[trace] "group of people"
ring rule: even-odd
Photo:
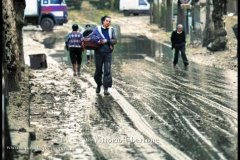
[[[117,42],[117,40],[116,35],[114,30],[111,26],[111,17],[109,16],[103,16],[101,19],[101,25],[96,27],[92,30],[89,28],[92,26],[88,25],[86,27],[86,32],[81,33],[77,24],[72,25],[72,32],[70,32],[67,36],[65,43],[67,50],[69,50],[70,54],[71,64],[72,62],[73,74],[75,76],[80,75],[80,70],[82,59],[82,53],[84,49],[84,38],[89,37],[91,37],[91,35],[95,35],[98,37],[102,37],[96,42],[100,44],[100,46],[98,49],[94,50],[94,54],[95,70],[94,79],[97,85],[96,92],[96,93],[100,93],[102,87],[103,85],[104,91],[104,95],[109,95],[108,88],[112,87],[112,75],[111,70],[112,54],[114,47],[114,46]],[[93,58],[93,50],[86,50],[87,58],[88,62],[90,62]]]
[[[71,64],[72,62],[73,74],[75,76],[80,75],[80,70],[82,59],[82,53],[84,49],[84,38],[89,37],[92,35],[95,35],[102,38],[97,41],[100,45],[99,49],[91,50],[86,50],[87,59],[87,63],[90,63],[93,59],[93,55],[94,53],[95,70],[94,79],[97,85],[96,93],[100,93],[102,85],[104,89],[104,95],[109,95],[108,88],[112,87],[112,75],[111,70],[112,54],[114,46],[117,42],[116,34],[114,30],[111,26],[111,16],[103,16],[101,19],[101,25],[93,29],[92,30],[90,25],[85,25],[86,29],[83,33],[79,32],[79,28],[77,24],[72,25],[72,31],[67,36],[65,43],[67,49],[70,53]],[[175,49],[173,64],[174,68],[178,62],[179,50],[181,53],[182,59],[185,66],[189,65],[185,52],[185,47],[186,41],[185,34],[182,24],[178,24],[177,29],[172,32],[171,39],[172,45],[172,49]]]

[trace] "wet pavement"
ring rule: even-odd
[[[212,160],[237,159],[237,74],[233,72],[199,65],[191,62],[188,67],[184,67],[180,57],[178,65],[174,68],[172,64],[173,53],[167,44],[159,44],[152,41],[143,36],[122,36],[115,48],[112,67],[113,81],[113,86],[110,90],[111,96],[96,95],[94,81],[92,77],[94,73],[94,64],[87,65],[85,54],[83,54],[82,71],[81,77],[72,77],[70,61],[68,54],[62,50],[55,49],[55,53],[48,54],[62,66],[66,66],[61,70],[66,73],[58,75],[54,82],[44,83],[55,77],[48,77],[44,80],[43,70],[35,80],[34,86],[42,84],[51,86],[44,89],[41,94],[36,91],[40,96],[36,100],[32,99],[32,114],[31,124],[42,130],[39,140],[31,145],[36,146],[58,146],[58,150],[47,150],[41,156],[50,159],[54,157],[60,159],[164,159],[168,160],[175,159],[207,159]],[[64,42],[59,39],[51,40],[56,46]],[[51,71],[54,76],[54,68],[49,67]],[[48,97],[55,99],[48,101]],[[44,112],[46,108],[49,112]],[[53,87],[51,92],[49,88]],[[49,41],[42,41],[48,43]]]
[[[156,133],[181,150],[193,159],[237,159],[237,149],[236,151],[237,141],[237,75],[233,72],[207,67],[192,63],[187,67],[182,64],[181,57],[176,69],[172,65],[173,52],[166,44],[157,44],[153,42],[145,40],[141,38],[124,37],[122,40],[125,47],[115,51],[114,66],[113,74],[114,80],[114,86],[145,118],[154,129]]]
[[[125,97],[128,102],[146,119],[158,136],[162,137],[170,143],[185,153],[193,159],[237,159],[237,94],[237,75],[233,72],[203,66],[189,62],[191,66],[185,67],[180,59],[178,66],[175,69],[172,65],[172,61],[173,55],[171,50],[168,46],[161,44],[157,44],[143,37],[123,37],[119,46],[114,52],[113,65],[114,88]]]

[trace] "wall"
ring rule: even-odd
[[[2,119],[4,121],[3,132],[5,149],[3,155],[2,159],[13,160],[13,154],[11,150],[7,150],[6,147],[11,145],[10,132],[9,132],[7,107],[9,103],[8,98],[9,92],[20,90],[19,83],[21,80],[21,64],[24,64],[23,55],[23,42],[22,37],[23,17],[25,5],[25,0],[2,0],[2,38],[2,69],[3,67],[2,74],[3,72],[2,79],[4,81],[3,88],[4,88],[3,93],[2,92],[4,101],[2,109],[3,110]]]
[[[19,90],[19,82],[21,79],[20,68],[21,70],[21,64],[24,63],[23,58],[23,52],[22,37],[23,17],[25,5],[25,1],[17,0],[2,0],[2,13],[3,27],[4,33],[2,38],[5,42],[4,49],[5,53],[4,57],[4,61],[3,65],[5,73],[5,78],[9,85],[6,87],[8,87],[8,91],[14,91]]]

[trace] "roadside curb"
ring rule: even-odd
[[[22,80],[19,85],[20,85],[21,90],[16,92],[10,92],[9,95],[9,103],[7,107],[7,111],[8,117],[10,136],[11,146],[7,146],[6,150],[11,150],[12,154],[13,154],[13,158],[27,158],[28,160],[30,153],[29,147],[30,145],[30,141],[33,136],[31,135],[35,135],[34,131],[29,127],[30,116],[29,111],[30,113],[30,107],[29,103],[30,97],[31,96],[29,90],[30,86],[29,82],[30,70],[28,66],[23,66],[24,69],[21,74],[22,78]]]

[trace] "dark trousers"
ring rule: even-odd
[[[111,69],[112,53],[103,53],[99,52],[101,53],[95,53],[95,65],[96,69],[95,72],[94,79],[98,86],[104,85],[104,88],[112,87],[112,80]],[[102,76],[103,74],[103,78]]]
[[[71,63],[73,64],[77,64],[81,65],[82,57],[82,48],[78,48],[72,47],[68,50],[70,51],[70,55]]]
[[[173,63],[175,66],[178,62],[179,50],[181,53],[181,54],[184,65],[188,65],[188,60],[186,56],[185,49],[185,45],[181,45],[183,46],[176,46],[175,49],[174,59]]]

